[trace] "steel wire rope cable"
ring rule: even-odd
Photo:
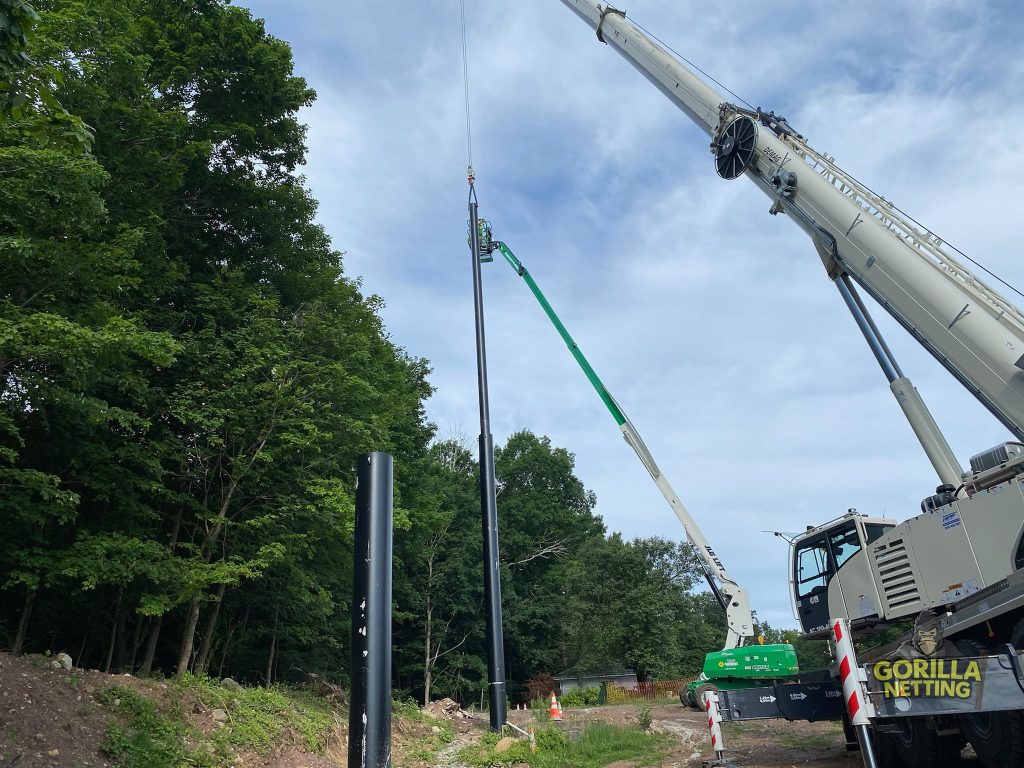
[[[475,186],[475,171],[473,167],[472,148],[472,139],[470,97],[469,74],[467,42],[465,4],[465,0],[460,0],[461,33],[465,112],[467,151],[467,181],[469,185],[469,197],[471,201],[476,199]]]
[[[751,104],[695,64],[690,60],[683,56],[669,45],[654,34],[645,28],[634,19],[631,18],[632,23],[638,28],[665,48],[679,59],[694,69],[699,73],[748,107],[753,112],[755,108]]]
[[[833,160],[828,160],[832,165],[851,180],[862,187],[871,194],[883,201],[908,221],[920,227],[924,232],[937,236],[932,230],[915,219],[892,202],[849,173]],[[1024,292],[979,262],[942,237],[941,242],[1017,295],[1024,298]]]
[[[654,34],[645,28],[635,20],[631,18],[632,23],[678,58],[752,110],[756,109],[751,104],[673,48]],[[942,242],[962,257],[983,271],[1011,291],[1024,298],[1024,292],[968,255],[955,245],[943,238]],[[836,163],[831,161],[834,166],[846,176],[872,194],[883,200],[902,216],[925,231],[934,234],[931,229],[922,224],[890,201],[859,180]]]

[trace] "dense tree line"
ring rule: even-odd
[[[0,0],[0,520],[0,642],[13,651],[68,651],[79,665],[114,671],[226,674],[267,683],[313,671],[344,680],[347,673],[356,455],[373,449],[390,451],[396,463],[395,673],[398,689],[418,696],[447,695],[474,701],[485,682],[477,464],[459,440],[437,440],[423,409],[431,390],[428,363],[393,344],[380,320],[381,299],[363,293],[315,220],[316,204],[303,184],[304,133],[296,113],[316,95],[292,70],[291,51],[246,10],[217,0]],[[605,532],[592,495],[574,474],[572,454],[529,432],[520,432],[496,452],[509,690],[536,672],[627,666],[663,677],[697,671],[704,652],[722,641],[721,619],[705,593],[693,594],[696,566],[688,548],[659,539],[628,542]]]

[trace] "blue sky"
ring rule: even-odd
[[[481,213],[529,269],[630,418],[735,578],[749,588],[753,605],[773,626],[794,626],[788,603],[785,543],[765,531],[796,532],[842,514],[848,507],[905,520],[938,482],[808,239],[789,220],[768,215],[769,201],[746,180],[722,181],[715,174],[705,135],[557,0],[467,1],[474,160]],[[945,0],[833,3],[630,0],[628,15],[752,104],[780,112],[819,150],[834,155],[839,165],[1014,285],[1024,286],[1019,229],[1024,188],[1024,16],[1016,3]],[[307,182],[320,204],[319,219],[345,257],[346,271],[387,302],[382,313],[395,343],[432,362],[435,393],[427,408],[442,437],[457,435],[474,446],[478,432],[470,261],[466,244],[466,145],[458,0],[410,0],[360,4],[309,0],[242,0],[275,36],[292,43],[297,70],[320,94],[316,104],[301,115],[310,128]],[[517,429],[529,428],[576,454],[578,476],[598,497],[597,513],[627,536],[683,536],[677,521],[519,278],[500,261],[484,269],[492,426],[498,444]],[[905,371],[918,387],[961,461],[1010,437],[1003,428],[879,309],[874,313]]]

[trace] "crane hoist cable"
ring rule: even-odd
[[[467,180],[470,187],[470,196],[475,199],[475,193],[473,189],[475,178],[475,172],[473,166],[470,98],[469,75],[465,7],[465,0],[460,0],[462,56],[464,83],[464,93],[467,149]]]

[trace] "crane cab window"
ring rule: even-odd
[[[797,592],[801,598],[809,596],[815,590],[826,586],[830,571],[827,545],[825,539],[821,538],[805,544],[797,551],[795,564],[796,572]]]
[[[865,523],[864,529],[865,527],[866,540],[865,544],[869,545],[878,539],[893,528],[894,524]]]
[[[831,578],[851,557],[861,550],[863,546],[860,534],[855,523],[851,522],[823,533],[810,540],[801,543],[796,552],[794,566],[798,597],[802,599],[826,588]]]
[[[829,540],[835,562],[835,566],[837,570],[851,557],[861,549],[861,542],[855,525],[851,525],[829,534]]]

